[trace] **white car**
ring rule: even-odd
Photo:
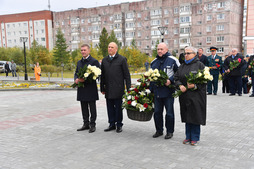
[[[3,73],[5,72],[5,65],[7,61],[0,61],[0,72]],[[11,71],[11,62],[9,60],[9,67]]]

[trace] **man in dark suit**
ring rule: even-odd
[[[207,63],[207,55],[206,57],[203,53],[203,49],[201,48],[198,49],[197,57],[206,67]]]
[[[83,119],[83,126],[76,131],[80,131],[87,130],[89,129],[89,133],[95,132],[96,128],[96,123],[95,123],[97,115],[96,106],[96,100],[98,100],[99,99],[98,94],[98,90],[96,80],[94,80],[91,82],[87,82],[82,78],[78,78],[77,74],[81,68],[82,68],[86,65],[90,65],[92,66],[101,67],[100,66],[99,62],[90,55],[90,49],[89,45],[85,44],[81,46],[81,49],[82,59],[78,61],[76,70],[74,76],[75,83],[81,82],[84,83],[84,87],[78,87],[77,92],[77,100],[81,102],[81,107]],[[89,119],[89,108],[90,110],[90,122]]]
[[[207,89],[208,95],[212,94],[212,92],[215,94],[213,95],[217,95],[218,85],[218,81],[220,70],[221,65],[222,67],[222,57],[217,55],[216,53],[218,49],[215,47],[210,47],[211,54],[207,59],[207,65],[210,69],[210,73],[213,77],[213,79],[212,81],[208,81],[207,85]],[[213,90],[212,89],[213,86]]]
[[[254,69],[253,71],[254,64],[253,66],[254,59],[254,55],[251,55],[248,61],[249,76],[251,77],[252,83],[252,94],[248,97],[254,97]]]
[[[244,64],[244,60],[243,56],[239,53],[238,54],[238,49],[234,48],[232,50],[232,55],[228,57],[229,58],[225,60],[225,68],[227,73],[229,73],[229,79],[230,95],[231,96],[235,95],[237,89],[237,91],[239,96],[242,96],[242,67]],[[234,70],[230,70],[230,62],[235,62],[233,61],[238,61],[240,64],[236,67],[232,69]]]
[[[123,132],[122,131],[123,122],[122,124],[123,117],[122,110],[122,97],[124,93],[125,88],[125,84],[128,91],[131,86],[131,80],[127,62],[127,59],[123,56],[122,56],[117,53],[118,47],[116,43],[115,42],[111,42],[108,46],[108,53],[109,55],[103,58],[101,66],[102,73],[101,78],[100,89],[101,87],[101,93],[105,95],[107,107],[109,127],[103,131],[105,131],[105,132],[113,130],[116,130],[117,133]]]

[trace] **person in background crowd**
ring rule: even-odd
[[[213,79],[212,81],[208,81],[207,85],[207,89],[208,95],[211,95],[213,93],[215,95],[217,95],[218,86],[218,82],[220,70],[220,68],[222,65],[222,59],[220,55],[219,57],[216,53],[218,49],[215,47],[210,47],[211,55],[209,56],[208,57],[207,61],[207,65],[210,69],[210,73],[213,77]],[[213,86],[213,91],[212,89]]]
[[[184,53],[184,52],[180,54],[179,59],[180,64],[184,63],[185,58]],[[185,48],[189,46],[185,46],[184,48]]]
[[[169,85],[174,83],[174,74],[177,70],[180,65],[179,61],[168,52],[168,48],[166,44],[164,43],[160,43],[157,47],[157,54],[156,59],[153,60],[151,64],[151,69],[157,69],[166,72],[169,78],[165,84],[164,86],[158,86],[153,83],[151,83],[150,91],[154,93],[154,120],[155,124],[156,132],[153,136],[153,138],[156,138],[163,135],[163,112],[164,106],[166,110],[165,125],[167,130],[166,132],[165,139],[169,139],[173,137],[175,120],[174,113],[174,99],[172,96],[173,92],[174,94],[174,89],[168,87]]]
[[[144,65],[145,65],[145,68],[147,72],[149,68],[149,62],[147,60]]]
[[[206,125],[206,113],[207,107],[206,84],[191,84],[187,83],[187,79],[186,76],[188,76],[190,72],[195,73],[199,70],[203,70],[205,68],[204,64],[200,62],[196,56],[197,49],[193,47],[186,47],[185,50],[185,63],[181,64],[179,68],[174,77],[175,81],[175,86],[179,88],[183,93],[183,94],[179,96],[181,119],[181,120],[185,125],[185,131],[186,137],[182,144],[190,144],[195,146],[200,139],[200,125]],[[189,89],[196,89],[194,90],[186,90]]]
[[[124,95],[125,85],[128,92],[131,86],[131,79],[129,71],[126,57],[122,56],[121,55],[117,53],[118,47],[116,43],[114,42],[110,42],[108,46],[108,53],[109,55],[104,57],[102,61],[101,68],[102,72],[101,77],[101,84],[100,82],[101,93],[105,95],[107,107],[109,127],[103,131],[108,132],[116,129],[117,134],[118,133],[122,132],[122,128],[123,124],[122,122],[123,118],[122,107],[122,96]]]
[[[222,66],[220,71],[222,76],[222,93],[229,93],[229,77],[227,73],[225,71],[224,61],[227,59],[228,55],[225,55],[225,58],[223,62],[223,66]]]
[[[207,55],[206,57],[203,53],[203,49],[201,48],[199,48],[198,51],[197,56],[200,61],[206,66],[207,64]]]
[[[15,77],[13,76],[17,77],[16,72],[16,63],[14,63],[13,59],[12,61],[11,64],[12,62],[11,66],[12,76]]]
[[[89,133],[92,133],[96,131],[96,119],[97,117],[96,102],[99,98],[98,94],[98,90],[96,80],[92,80],[92,82],[87,82],[82,78],[78,78],[77,74],[81,68],[82,68],[86,65],[96,66],[96,67],[100,68],[100,66],[99,62],[90,55],[90,46],[86,44],[82,44],[81,49],[82,59],[77,62],[77,66],[74,77],[75,83],[81,82],[84,83],[84,87],[78,87],[77,92],[77,100],[80,101],[81,105],[82,114],[83,120],[83,126],[76,131],[80,131],[87,130],[89,129]],[[89,113],[89,108],[90,110],[90,114]],[[90,116],[90,120],[89,121],[89,116]]]
[[[40,81],[41,71],[41,69],[39,65],[39,62],[37,62],[34,68],[34,70],[36,81]]]
[[[241,76],[242,74],[242,86],[243,92],[244,94],[248,94],[247,86],[248,80],[248,61],[249,57],[246,56],[246,58],[244,58],[244,63],[241,69],[241,74],[242,72]]]
[[[252,94],[248,97],[254,97],[254,71],[253,73],[254,69],[253,71],[254,65],[254,55],[251,55],[248,61],[249,75],[251,77],[252,85]]]
[[[5,65],[5,69],[6,77],[8,77],[8,73],[10,72],[9,62],[7,61]]]
[[[242,96],[242,67],[244,64],[244,60],[243,56],[239,53],[238,54],[238,49],[234,48],[232,50],[232,55],[227,58],[224,63],[225,65],[225,72],[230,74],[229,75],[230,95],[228,96],[234,96],[237,90],[239,96]],[[233,68],[233,70],[230,70],[230,62],[233,62],[236,61],[240,63],[236,68]]]

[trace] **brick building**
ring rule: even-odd
[[[21,42],[20,41],[20,37],[27,37],[28,39],[26,45],[29,49],[30,48],[33,41],[36,40],[39,44],[44,46],[50,50],[53,49],[53,27],[52,23],[53,19],[52,16],[52,12],[46,10],[44,11],[30,12],[26,13],[22,13],[6,15],[0,15],[0,24],[1,28],[0,33],[0,47],[12,47],[16,46],[23,47],[23,43]]]
[[[166,26],[167,28],[164,37],[164,42],[167,43],[171,52],[181,53],[184,47],[191,45],[198,48],[201,47],[205,49],[205,54],[210,55],[209,46],[215,46],[219,48],[218,54],[222,56],[229,53],[232,48],[242,49],[243,10],[243,0],[148,0],[144,1],[118,4],[110,6],[105,6],[93,8],[82,8],[75,10],[56,12],[53,13],[54,23],[54,35],[59,27],[61,28],[67,41],[70,50],[77,49],[80,43],[92,43],[93,46],[98,45],[101,30],[105,27],[109,34],[113,29],[120,42],[126,46],[130,46],[132,39],[135,39],[138,47],[142,51],[150,54],[154,48],[157,40],[161,40],[162,37],[158,29],[159,26]]]

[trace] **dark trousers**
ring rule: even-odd
[[[252,93],[254,96],[254,73],[252,76],[251,74],[252,86]]]
[[[97,124],[95,123],[97,116],[96,105],[96,101],[79,101],[81,102],[81,106],[83,119],[84,125],[96,126],[95,125]],[[90,110],[90,122],[89,119],[89,108]]]
[[[6,72],[6,78],[8,75],[9,71],[8,70],[4,71]]]
[[[14,76],[17,77],[16,72],[16,70],[12,70],[11,69],[13,78]]]
[[[229,91],[229,78],[227,77],[223,77],[222,84],[222,93],[229,93],[230,89]],[[224,74],[224,76],[225,76],[225,75]]]
[[[110,125],[111,126],[115,126],[116,124],[118,128],[119,127],[123,126],[122,119],[123,121],[122,105],[122,98],[118,99],[106,99],[107,108],[108,116],[108,121]]]
[[[235,94],[237,89],[238,94],[242,94],[242,77],[240,76],[230,76],[229,80],[230,88],[230,92],[231,94]]]
[[[243,77],[242,80],[242,85],[243,93],[246,94],[248,93],[247,88],[248,77]]]
[[[200,139],[200,125],[199,125],[188,123],[185,124],[185,129],[186,139],[188,139],[192,141],[199,141]]]
[[[155,96],[155,106],[154,115],[154,119],[156,130],[157,132],[162,133],[163,131],[163,109],[165,105],[166,113],[165,117],[166,123],[165,121],[165,126],[167,130],[167,133],[173,133],[174,131],[174,124],[175,120],[174,115],[174,105],[173,107],[174,102],[174,98],[170,97],[164,98],[156,98]]]
[[[218,86],[218,82],[219,74],[215,74],[217,75],[213,75],[213,80],[212,81],[208,81],[207,86],[207,92],[210,94],[212,94],[212,92],[215,94],[217,94]],[[213,86],[213,91],[212,89]]]

